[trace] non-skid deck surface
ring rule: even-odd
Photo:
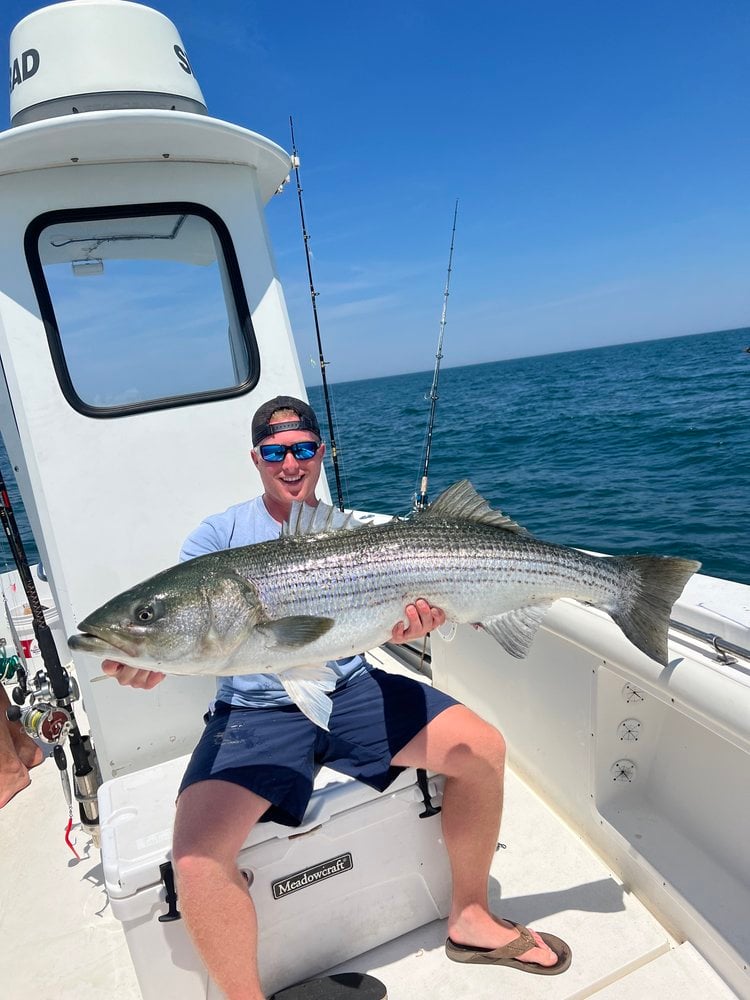
[[[685,942],[677,948],[607,987],[596,995],[596,1000],[674,1000],[732,1000],[736,996],[702,958],[691,944]]]
[[[112,915],[106,894],[100,855],[77,825],[72,831],[82,860],[76,860],[63,840],[68,815],[57,767],[49,758],[32,772],[32,785],[14,798],[0,813],[0,963],[2,1000],[140,1000],[141,996],[120,923]]]
[[[497,1000],[498,996],[520,1000],[573,1000],[598,994],[602,1000],[643,1000],[647,997],[678,997],[682,1000],[726,1000],[734,995],[692,949],[687,964],[662,927],[635,897],[631,896],[601,862],[512,772],[508,777],[501,843],[505,845],[496,855],[491,882],[493,910],[503,916],[564,938],[573,950],[572,968],[558,977],[534,976],[511,969],[461,965],[450,961],[444,956],[445,922],[435,922],[339,966],[335,971],[354,969],[377,976],[388,986],[388,1000]],[[662,981],[679,972],[680,991],[671,995],[661,988]]]

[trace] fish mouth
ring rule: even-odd
[[[115,653],[124,653],[132,657],[138,656],[138,646],[113,630],[104,627],[98,628],[84,621],[78,626],[81,631],[68,638],[68,646],[73,651],[89,652],[104,655]]]

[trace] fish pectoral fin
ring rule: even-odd
[[[303,615],[297,616],[290,616],[266,622],[263,627],[270,631],[279,645],[295,648],[310,644],[327,633],[335,623],[332,618]]]
[[[280,673],[278,677],[289,697],[312,722],[323,729],[328,730],[328,723],[332,708],[332,702],[327,693],[335,688],[338,678],[337,674],[326,665],[295,667]]]
[[[544,617],[552,602],[546,602],[542,604],[524,607],[494,617],[480,623],[485,630],[511,655],[521,659],[525,658]]]

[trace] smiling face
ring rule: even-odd
[[[312,505],[316,504],[315,491],[320,475],[326,447],[322,443],[311,459],[298,459],[288,450],[282,462],[269,462],[263,459],[259,450],[260,446],[268,444],[291,445],[298,442],[319,440],[310,430],[283,430],[264,439],[251,452],[252,461],[258,469],[264,489],[264,500],[267,510],[276,521],[283,522],[288,516],[293,501],[304,502]],[[298,415],[291,410],[281,410],[274,413],[269,423],[271,427],[276,424],[298,419]]]

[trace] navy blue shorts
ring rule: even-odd
[[[188,765],[180,790],[205,779],[220,779],[240,785],[273,803],[261,819],[299,827],[312,792],[315,772],[321,764],[351,776],[382,792],[404,768],[391,765],[392,758],[438,714],[458,703],[448,695],[416,680],[372,668],[337,687],[331,694],[333,704],[328,733],[317,726],[295,706],[244,708],[218,702],[213,713],[206,716],[206,727]]]

